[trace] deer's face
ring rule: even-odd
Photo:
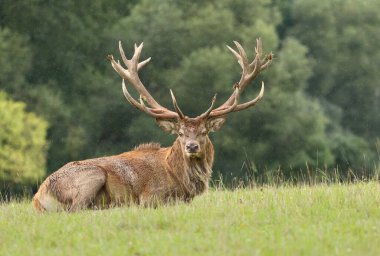
[[[162,129],[167,132],[173,134],[177,134],[179,140],[181,144],[182,150],[187,157],[192,158],[199,158],[203,156],[206,149],[206,146],[209,140],[208,135],[209,132],[214,132],[220,129],[224,122],[226,118],[216,118],[212,119],[200,118],[187,118],[175,121],[161,120],[157,120],[157,122]]]

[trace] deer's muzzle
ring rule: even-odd
[[[194,142],[189,142],[191,143],[187,143],[185,147],[187,153],[194,154],[199,152],[200,148],[198,143]]]

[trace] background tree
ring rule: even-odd
[[[142,57],[152,56],[152,62],[141,72],[142,79],[154,96],[163,104],[170,107],[169,88],[173,89],[183,109],[190,115],[197,115],[207,107],[213,94],[217,91],[219,103],[223,101],[240,75],[239,67],[225,46],[235,40],[241,42],[252,58],[256,37],[262,37],[265,51],[274,51],[275,59],[271,68],[263,73],[247,90],[242,100],[252,97],[258,92],[260,79],[266,82],[265,99],[252,110],[231,115],[222,131],[213,135],[217,151],[215,171],[236,176],[246,174],[245,165],[258,172],[272,172],[280,168],[289,176],[305,168],[360,172],[374,169],[378,161],[376,143],[379,139],[380,119],[379,111],[380,93],[377,66],[379,51],[377,45],[379,24],[378,1],[330,1],[224,0],[192,1],[154,0],[126,1],[117,0],[75,1],[4,0],[0,2],[0,87],[13,99],[25,102],[27,110],[35,112],[49,122],[47,137],[51,143],[47,156],[48,173],[69,161],[123,152],[142,142],[153,140],[168,145],[174,138],[162,133],[152,120],[130,107],[121,93],[120,79],[115,75],[105,57],[109,52],[118,55],[117,40],[122,41],[128,55],[132,54],[134,43],[145,42]]]
[[[378,61],[380,52],[375,42],[379,39],[379,34],[375,32],[380,22],[380,14],[376,11],[379,6],[379,1],[368,1],[364,2],[356,1],[300,1],[296,0],[282,9],[287,19],[287,24],[282,26],[282,34],[294,36],[309,48],[310,56],[317,65],[314,66],[314,73],[309,82],[307,90],[312,96],[317,97],[324,103],[326,114],[331,118],[330,133],[336,158],[336,165],[358,169],[365,161],[373,163],[376,152],[376,141],[379,137],[380,119],[379,110],[380,95],[379,74],[375,71]],[[353,152],[349,157],[342,152]]]
[[[10,100],[4,92],[0,92],[0,180],[2,188],[9,187],[9,183],[35,183],[45,175],[46,153],[48,144],[45,139],[46,136],[47,122],[32,113],[25,112],[25,104],[21,102],[17,102]]]

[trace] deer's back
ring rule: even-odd
[[[113,202],[124,203],[131,201],[139,202],[141,195],[154,193],[158,195],[165,192],[170,184],[170,179],[167,173],[165,161],[167,149],[163,148],[151,148],[143,146],[132,151],[113,156],[97,158],[71,162],[65,165],[49,176],[41,186],[37,194],[37,198],[43,195],[51,195],[61,203],[65,205],[71,205],[79,194],[92,192],[95,193],[95,201],[99,200],[108,204]]]

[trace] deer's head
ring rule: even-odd
[[[198,118],[191,118],[186,117],[176,120],[170,120],[158,119],[157,122],[160,127],[165,131],[172,134],[176,134],[181,145],[182,151],[186,157],[195,158],[193,157],[199,158],[203,157],[206,151],[206,146],[209,142],[208,133],[218,131],[223,124],[226,118],[212,118],[214,119],[196,117]]]
[[[123,68],[119,61],[115,61],[112,55],[107,56],[115,70],[123,79],[122,84],[123,92],[128,101],[135,107],[141,111],[155,118],[159,126],[165,131],[171,134],[177,134],[183,151],[187,157],[201,157],[205,151],[205,146],[208,140],[208,133],[218,131],[224,123],[228,114],[252,107],[263,97],[264,91],[264,83],[262,83],[261,91],[257,97],[250,101],[239,104],[239,97],[249,83],[263,70],[268,67],[272,60],[273,55],[270,53],[262,59],[262,46],[261,39],[257,39],[256,49],[256,55],[253,61],[249,63],[245,50],[238,42],[234,42],[238,50],[238,52],[227,46],[230,51],[235,55],[242,70],[242,75],[240,81],[234,84],[231,96],[222,104],[218,107],[214,108],[216,94],[212,100],[211,105],[203,114],[193,118],[185,116],[178,106],[176,99],[172,91],[170,91],[175,111],[169,110],[158,103],[145,88],[138,75],[138,71],[150,61],[150,58],[143,61],[139,62],[143,44],[135,45],[135,51],[131,59],[127,59],[119,41],[119,48],[122,59],[127,68]],[[140,95],[140,100],[134,99],[127,90],[124,80],[128,81]]]

